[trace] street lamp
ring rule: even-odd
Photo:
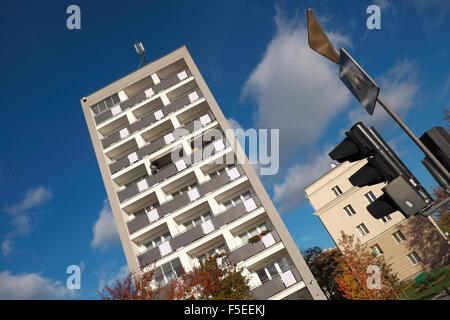
[[[398,124],[439,170],[442,173],[449,186],[450,182],[450,175],[448,171],[440,161],[435,156],[414,134],[379,95],[379,87],[356,61],[342,48],[339,53],[329,39],[312,11],[309,7],[307,11],[308,43],[311,49],[312,49],[335,63],[340,65],[340,71],[339,76],[341,80],[360,102],[371,116],[377,101],[385,110]]]

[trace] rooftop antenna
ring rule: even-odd
[[[145,50],[142,44],[142,42],[138,42],[140,43],[135,43],[134,46],[135,49],[137,54],[141,57],[141,60],[139,64],[138,69],[140,68],[143,62],[146,63],[148,63],[147,62],[145,58]]]

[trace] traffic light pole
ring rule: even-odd
[[[308,43],[311,49],[337,64],[341,66],[340,78],[361,103],[366,100],[368,94],[367,90],[358,94],[359,84],[366,83],[368,89],[372,91],[373,103],[362,106],[372,115],[375,104],[375,98],[373,94],[376,93],[376,100],[406,133],[443,175],[448,183],[450,180],[450,173],[432,153],[414,134],[398,116],[394,112],[384,100],[379,96],[379,92],[379,88],[361,66],[342,49],[340,50],[348,58],[343,62],[346,65],[341,78],[341,74],[343,67],[341,54],[333,45],[327,36],[311,9],[307,9]],[[364,99],[359,95],[364,94]],[[373,91],[378,89],[378,91]]]
[[[398,124],[414,142],[446,177],[447,181],[450,181],[450,175],[448,171],[429,150],[414,134],[406,125],[395,113],[385,101],[378,95],[377,101],[386,111]]]

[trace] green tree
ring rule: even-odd
[[[328,297],[328,298],[339,297],[340,295],[337,289],[337,283],[335,282],[335,278],[337,274],[336,269],[338,265],[336,259],[340,254],[338,249],[334,248],[327,250],[323,250],[321,247],[316,246],[302,251],[302,254],[311,271],[316,279],[319,285]]]

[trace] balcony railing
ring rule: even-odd
[[[236,206],[226,210],[201,224],[183,232],[177,235],[166,242],[164,247],[162,248],[158,246],[150,249],[138,255],[139,264],[143,267],[156,261],[165,255],[175,251],[182,247],[184,247],[201,238],[207,234],[211,233],[232,222],[248,214],[261,207],[261,203],[257,197],[253,196],[252,198],[247,199],[245,203],[241,203]],[[234,255],[235,258],[240,255]],[[229,255],[232,256],[233,252]]]
[[[102,146],[105,149],[110,146],[147,127],[151,125],[164,118],[170,114],[196,101],[202,97],[201,90],[196,90],[163,107],[159,110],[146,116],[122,129],[121,130],[110,135],[101,140]]]
[[[95,116],[94,118],[96,125],[98,125],[103,122],[124,111],[145,100],[174,85],[193,75],[187,68],[185,71],[187,76],[182,72],[175,74],[150,88],[145,91],[138,94],[130,98],[103,112]]]
[[[282,291],[296,283],[300,282],[302,279],[298,271],[295,266],[291,266],[280,275],[280,273],[271,279],[251,289],[251,293],[253,297],[258,300],[262,300],[267,299]]]
[[[149,213],[129,221],[127,224],[130,235],[131,234],[147,226],[151,223],[173,212],[178,210],[199,198],[227,184],[235,179],[231,179],[229,175],[222,175],[214,177],[214,178],[203,183],[186,193],[175,196],[174,198],[163,203],[158,207]],[[236,168],[240,178],[244,173],[242,168],[239,164]]]
[[[154,140],[135,152],[124,157],[120,159],[109,165],[111,173],[111,175],[123,169],[155,152],[175,141],[168,140],[164,137]],[[191,134],[195,129],[194,125],[195,121],[199,121],[201,117],[188,123],[180,128],[186,130]],[[209,117],[211,122],[215,120],[214,114],[210,111],[206,113]]]
[[[220,149],[215,149],[215,143],[218,141],[213,141],[209,143],[203,148],[200,150],[198,150],[191,154],[174,163],[169,164],[161,169],[156,173],[151,175],[147,178],[133,184],[129,186],[125,189],[118,192],[117,194],[120,202],[126,200],[135,196],[141,192],[165,180],[186,169],[196,162],[195,160],[198,159],[204,160],[204,152],[209,151],[209,153],[207,153],[208,157],[211,156],[217,152],[222,150],[229,146],[228,139],[224,138],[220,140],[222,140],[224,148]],[[179,148],[180,151],[183,148]]]

